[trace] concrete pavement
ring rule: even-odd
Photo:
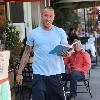
[[[93,69],[91,69],[91,76],[90,83],[92,95],[94,97],[90,98],[90,95],[87,93],[78,93],[76,100],[100,100],[100,57],[98,60],[98,65],[94,67],[92,65]],[[80,89],[79,87],[78,89]],[[82,88],[83,88],[83,87],[82,86]]]

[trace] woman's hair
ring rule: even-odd
[[[69,32],[73,32],[71,31],[75,30],[72,26],[69,30]]]

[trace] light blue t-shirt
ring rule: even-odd
[[[34,50],[33,64],[32,65],[33,70],[33,74],[38,74],[47,76],[52,75],[60,74],[65,72],[65,69],[63,59],[61,56],[53,55],[54,54],[49,54],[50,51],[56,46],[60,44],[65,44],[63,43],[67,41],[67,37],[65,31],[61,28],[55,27],[57,26],[52,26],[52,29],[49,31],[44,30],[42,27],[38,27],[32,30],[32,32],[28,35],[26,44],[30,46],[33,46]]]

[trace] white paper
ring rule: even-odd
[[[1,80],[8,77],[8,71],[9,63],[10,55],[10,51],[0,51],[0,80]]]

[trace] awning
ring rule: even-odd
[[[100,0],[59,0],[58,3],[62,3],[73,2],[90,2],[99,1],[100,3]]]
[[[100,0],[61,0],[55,3],[58,7],[63,8],[72,8],[76,9],[81,8],[86,8],[96,6],[100,6]]]

